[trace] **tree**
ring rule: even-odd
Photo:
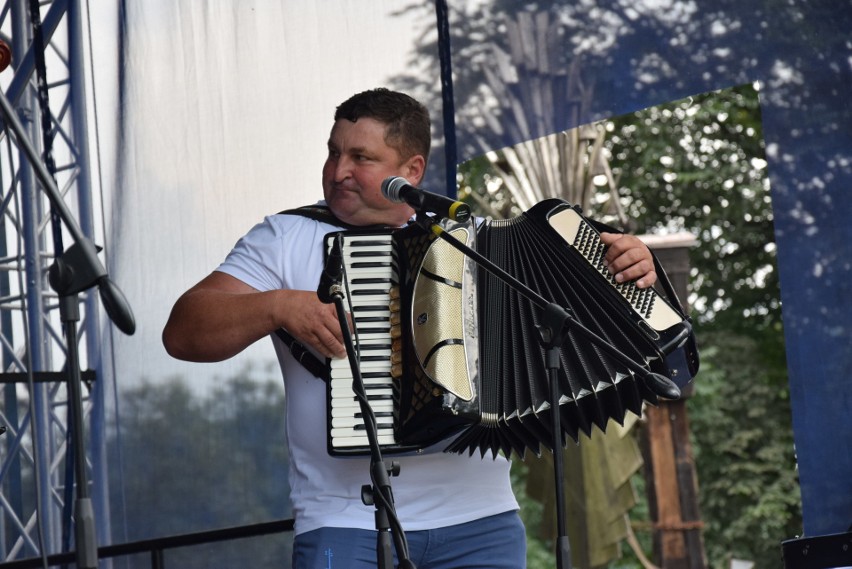
[[[573,124],[551,124],[551,130],[541,135],[729,85],[747,84],[757,78],[764,80],[763,102],[773,115],[776,148],[788,149],[789,160],[776,155],[774,192],[789,204],[796,192],[796,207],[785,213],[788,231],[813,231],[831,216],[830,174],[822,174],[825,165],[848,174],[848,116],[841,86],[848,83],[848,67],[813,63],[841,61],[848,52],[849,11],[825,4],[768,0],[744,3],[727,0],[693,3],[495,1],[475,4],[452,3],[451,23],[458,137],[463,159],[519,142],[503,136],[504,132],[482,132],[507,119],[481,89],[486,82],[482,63],[492,58],[492,42],[507,48],[506,20],[521,12],[550,11],[564,23],[554,48],[567,64],[580,59],[596,96],[586,114]],[[641,232],[673,218],[673,227],[692,229],[702,242],[692,258],[695,271],[693,305],[705,368],[736,384],[735,397],[752,399],[753,408],[774,408],[782,424],[764,439],[775,459],[772,491],[798,497],[795,481],[788,476],[792,463],[788,394],[774,246],[773,217],[766,178],[758,101],[737,89],[713,111],[714,102],[705,97],[701,106],[650,110],[637,124],[627,125],[638,117],[613,120],[610,135],[613,167],[620,161],[619,191],[636,202],[630,213],[639,221],[633,229]],[[703,371],[696,382],[694,429],[700,461],[733,466],[722,440],[702,439],[711,427],[704,426],[700,401],[715,405],[715,392],[703,394]],[[485,194],[500,212],[512,211],[510,195],[481,160],[472,162],[471,186],[490,190]],[[727,502],[732,507],[707,507],[708,547],[718,560],[729,538],[715,531],[746,514]],[[436,100],[434,75],[422,76],[427,60],[438,51],[426,41],[412,57],[419,74],[400,79],[399,86]],[[736,358],[710,344],[723,331],[737,346],[748,343],[762,373],[746,381],[736,369]],[[758,537],[749,548],[763,565],[777,564],[777,556],[768,553],[796,531],[765,537],[761,530],[749,533]],[[815,276],[835,265],[838,247],[808,248]],[[712,429],[737,432],[746,416],[734,413]],[[424,30],[435,26],[430,2],[412,2],[408,8],[424,12]],[[830,297],[814,295],[809,313],[831,314]],[[787,313],[787,326],[792,330],[809,315],[795,307]],[[801,517],[796,507],[785,510],[783,527],[793,528]],[[805,295],[820,289],[806,279]]]
[[[693,437],[696,442],[696,461],[701,478],[701,496],[702,516],[705,523],[705,544],[713,566],[721,566],[730,556],[754,560],[757,569],[774,569],[780,565],[780,540],[795,535],[801,529],[801,512],[790,419],[789,393],[777,385],[778,368],[768,365],[756,338],[735,333],[707,331],[703,337],[705,345],[703,369],[690,405]]]
[[[279,379],[255,380],[247,369],[244,374],[230,378],[205,395],[180,378],[144,382],[122,394],[121,424],[109,441],[110,452],[120,467],[110,469],[111,504],[122,506],[123,514],[114,518],[126,520],[126,535],[116,536],[115,541],[145,539],[249,524],[289,517],[287,472],[288,456],[284,439],[284,393]],[[241,541],[168,552],[169,565],[204,568],[244,566],[246,545]],[[278,566],[290,558],[290,535],[253,539],[251,547],[251,564],[259,566]]]
[[[690,298],[704,366],[696,381],[696,393],[690,403],[699,477],[712,482],[702,486],[707,548],[715,563],[731,553],[756,560],[759,568],[776,565],[780,541],[793,533],[800,523],[794,463],[777,273],[775,268],[771,202],[766,174],[758,98],[754,86],[746,85],[658,106],[600,123],[608,134],[605,144],[621,203],[632,222],[627,229],[641,233],[687,230],[698,238],[692,257],[692,293]],[[512,193],[504,189],[499,172],[491,170],[483,157],[461,167],[465,187],[477,194],[506,201],[496,207],[511,210]],[[753,418],[768,412],[777,428],[765,433]],[[726,470],[753,473],[748,483],[718,474]],[[741,364],[748,355],[750,366]]]
[[[780,329],[781,320],[778,277],[776,269],[772,211],[757,93],[752,84],[705,94],[612,119],[607,125],[611,162],[628,217],[634,221],[630,229],[639,233],[686,230],[697,237],[700,244],[692,258],[692,296],[690,303],[703,324],[729,330],[766,332]]]
[[[732,553],[756,561],[757,567],[777,567],[780,541],[794,535],[801,524],[790,411],[769,183],[766,176],[758,93],[752,84],[708,93],[614,119],[607,124],[611,161],[626,208],[637,232],[686,229],[699,238],[691,258],[692,306],[702,350],[702,366],[690,404],[708,552],[715,565]]]

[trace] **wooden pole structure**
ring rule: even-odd
[[[646,407],[647,421],[640,441],[645,460],[644,471],[650,512],[653,523],[653,540],[654,556],[661,569],[705,569],[707,565],[701,530],[703,526],[698,505],[698,485],[689,434],[689,424],[686,402],[692,391],[692,386],[685,388],[683,398],[676,401],[661,401],[659,405]],[[679,298],[685,305],[688,292],[689,262],[688,251],[695,241],[691,234],[682,233],[668,236],[647,236],[642,238],[655,253],[664,267]]]

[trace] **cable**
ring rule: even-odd
[[[118,385],[115,380],[116,366],[116,360],[114,336],[114,327],[106,326],[106,333],[109,337],[109,358],[113,381],[113,401],[115,417],[115,430],[118,471],[122,517],[122,528],[124,541],[128,540],[129,532],[127,525],[127,501],[125,487],[124,461],[122,451],[122,433],[120,415],[120,407],[118,393]],[[102,155],[100,139],[100,124],[99,120],[95,76],[97,67],[94,61],[94,48],[92,40],[92,30],[90,2],[86,0],[86,17],[88,34],[89,54],[94,123],[95,147],[95,154],[97,158],[97,174],[101,212],[106,211],[104,200],[102,164]],[[105,241],[107,236],[106,217],[105,213],[101,217],[101,228]],[[108,261],[108,250],[105,246],[103,253],[105,262]],[[123,57],[123,51],[119,51],[119,57]],[[105,381],[105,372],[101,380]],[[103,367],[103,356],[100,361]],[[108,537],[112,543],[112,536]]]

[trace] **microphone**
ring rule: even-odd
[[[328,304],[333,303],[335,297],[342,297],[341,282],[343,267],[342,242],[342,236],[337,235],[334,240],[325,265],[317,290],[317,294],[321,302]]]
[[[381,189],[383,195],[389,200],[396,203],[407,203],[418,211],[429,211],[439,216],[463,222],[471,218],[471,208],[466,204],[448,197],[423,190],[410,185],[404,177],[389,177],[382,182]]]

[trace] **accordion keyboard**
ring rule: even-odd
[[[347,285],[343,299],[351,313],[354,329],[353,339],[359,352],[360,369],[368,401],[376,417],[379,445],[393,444],[393,402],[391,376],[391,362],[389,292],[394,280],[391,234],[344,235],[342,253]],[[330,377],[328,390],[329,452],[342,453],[369,448],[359,401],[353,391],[353,377],[348,358],[330,360]]]

